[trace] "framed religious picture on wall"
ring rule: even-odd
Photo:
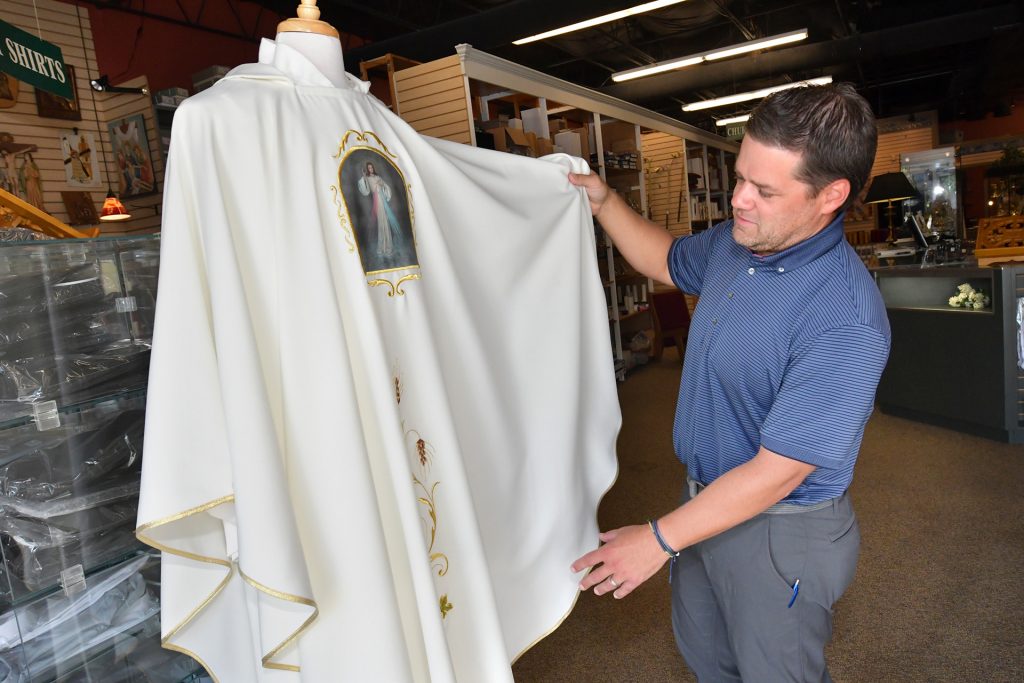
[[[17,103],[20,84],[20,81],[9,75],[4,73],[0,73],[0,109],[14,107]]]
[[[149,194],[157,191],[145,120],[141,113],[129,116],[121,117],[108,125],[112,147],[112,156],[118,179],[119,194],[122,198]]]
[[[38,115],[42,117],[70,120],[81,120],[81,112],[79,106],[74,68],[71,64],[66,64],[67,75],[71,84],[72,98],[63,98],[35,87],[35,96]]]
[[[67,185],[72,188],[93,188],[102,186],[102,180],[100,174],[99,154],[96,150],[95,136],[91,133],[75,129],[61,133],[59,146],[65,171],[65,177]]]
[[[91,196],[88,192],[80,191],[61,191],[61,196],[69,217],[68,223],[72,225],[97,225],[100,221],[99,216]]]

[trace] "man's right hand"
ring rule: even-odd
[[[609,187],[599,175],[595,173],[584,175],[573,173],[569,173],[569,181],[574,185],[584,188],[587,194],[592,214],[596,217],[598,216],[605,203],[613,193]]]

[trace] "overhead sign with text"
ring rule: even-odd
[[[40,39],[13,25],[0,20],[0,70],[21,81],[58,96],[71,99],[73,85],[68,77],[61,50],[58,46]]]

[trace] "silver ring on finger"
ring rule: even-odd
[[[607,580],[611,585],[614,588],[618,588],[620,584],[617,583],[612,576],[609,576]]]

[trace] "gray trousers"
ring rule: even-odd
[[[763,514],[683,551],[675,562],[672,585],[672,618],[676,641],[682,655],[700,683],[744,682],[749,683],[831,683],[824,659],[824,648],[832,633],[832,606],[853,579],[860,544],[859,527],[847,493],[823,509],[789,514]],[[798,578],[800,587],[795,599],[793,587]],[[683,495],[684,502],[691,497],[687,489]]]

